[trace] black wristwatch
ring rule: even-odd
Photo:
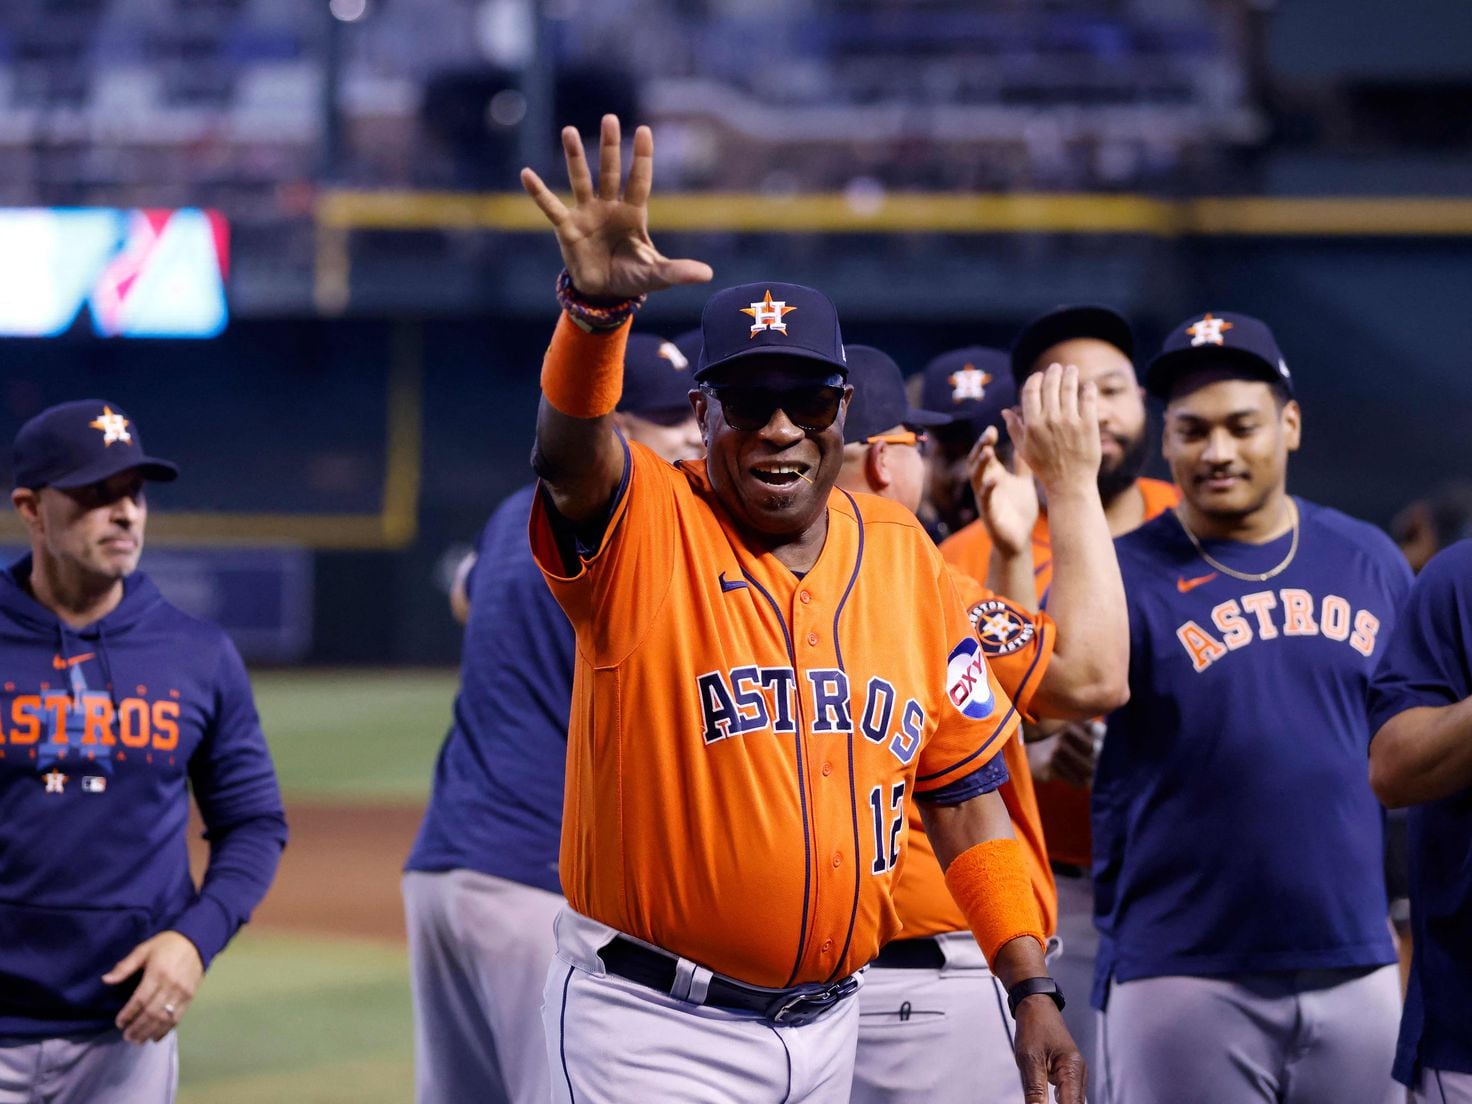
[[[1046,976],[1023,979],[1008,989],[1008,1008],[1015,1020],[1018,1006],[1023,999],[1035,995],[1046,995],[1052,999],[1060,1011],[1065,1007],[1064,995],[1054,979]]]

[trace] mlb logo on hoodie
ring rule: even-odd
[[[84,776],[81,781],[83,791],[87,793],[101,794],[105,792],[107,785],[107,778],[104,776]]]

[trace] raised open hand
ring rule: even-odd
[[[1015,448],[1050,496],[1065,487],[1086,487],[1096,483],[1101,451],[1098,424],[1098,392],[1094,382],[1081,383],[1077,366],[1054,364],[1027,377],[1020,396],[1020,409],[1002,412]]]
[[[988,426],[967,457],[968,473],[979,515],[995,547],[1006,556],[1011,557],[1031,548],[1031,537],[1039,512],[1039,502],[1031,471],[1019,455],[1015,457],[1015,471],[1007,468],[996,454],[999,432],[995,426]]]
[[[570,210],[529,167],[521,170],[522,185],[551,223],[573,285],[582,296],[598,299],[624,300],[677,284],[701,283],[713,279],[710,266],[695,260],[666,258],[655,248],[647,229],[648,201],[652,183],[653,137],[649,127],[641,125],[635,132],[632,163],[625,187],[622,176],[620,123],[612,113],[602,118],[597,189],[577,129],[564,127],[561,137],[574,204]]]

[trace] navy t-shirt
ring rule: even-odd
[[[1412,966],[1395,1067],[1395,1078],[1410,1085],[1423,1067],[1472,1074],[1472,791],[1471,787],[1443,799],[1409,809],[1411,919],[1414,943]],[[1427,565],[1417,581],[1373,681],[1370,700],[1370,725],[1373,733],[1398,713],[1417,707],[1446,707],[1472,695],[1472,541],[1462,541],[1441,552]]]
[[[1393,962],[1383,874],[1383,814],[1368,784],[1366,700],[1369,679],[1411,580],[1403,557],[1381,531],[1334,511],[1295,498],[1300,515],[1299,545],[1290,565],[1267,581],[1242,581],[1215,570],[1198,554],[1172,511],[1115,541],[1129,607],[1131,700],[1109,719],[1093,792],[1095,919],[1101,935],[1093,1003],[1103,1008],[1108,981],[1172,975],[1198,976],[1370,966]],[[1206,541],[1211,557],[1241,573],[1269,572],[1289,554],[1292,535],[1265,544]]]
[[[430,803],[406,868],[417,871],[474,870],[559,893],[558,862],[575,634],[532,559],[527,533],[535,485],[510,495],[493,514],[482,532],[467,587],[471,602],[463,646],[460,690],[455,702],[453,722],[437,760]]]

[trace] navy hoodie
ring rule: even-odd
[[[139,942],[168,929],[192,940],[206,967],[265,896],[287,837],[279,789],[241,658],[222,630],[178,611],[140,572],[125,579],[123,599],[111,613],[79,631],[72,630],[25,591],[32,564],[28,556],[0,574],[0,1037],[42,1037],[107,1029],[135,986],[137,977],[111,987],[100,977]],[[197,890],[190,876],[186,838],[190,787],[205,823],[211,853],[202,884]]]

